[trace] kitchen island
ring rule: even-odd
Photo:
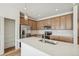
[[[29,37],[27,38],[21,39],[21,56],[79,56],[79,46],[74,46],[73,44],[69,43],[62,42],[51,40],[47,40],[55,43],[57,44],[52,44],[39,41],[43,39],[42,38],[34,37]]]

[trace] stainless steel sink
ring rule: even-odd
[[[54,42],[52,42],[48,40],[43,40],[45,41],[42,40],[38,40],[41,42],[47,43],[55,45],[57,44]]]

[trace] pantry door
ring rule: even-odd
[[[0,17],[0,55],[4,53],[4,18],[2,17]]]

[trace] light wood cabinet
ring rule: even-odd
[[[51,28],[54,29],[55,29],[55,21],[53,17],[51,20]]]
[[[25,20],[24,17],[20,17],[20,24],[23,25],[27,25],[28,24],[28,20]]]
[[[46,22],[46,20],[42,20],[41,22],[41,26],[43,26],[43,27],[47,25]]]
[[[40,20],[42,21],[38,21],[37,24],[37,28],[41,30],[45,27],[43,26],[51,26],[51,21],[49,20]]]
[[[55,20],[54,26],[55,24],[55,29],[60,29],[60,17],[57,17],[53,20]]]
[[[38,20],[37,25],[37,30],[41,29],[40,28],[40,22]]]
[[[37,21],[36,21],[29,19],[28,24],[30,26],[32,30],[36,30],[37,28]]]
[[[24,17],[20,17],[20,24],[23,25],[29,25],[30,26],[32,30],[36,30],[37,28],[37,21],[31,20],[32,19],[25,20]]]
[[[37,24],[37,28],[38,30],[42,30],[43,28],[43,22],[42,21],[38,21]]]
[[[72,37],[63,36],[51,35],[50,38],[51,40],[55,40],[64,42],[68,42],[73,43],[73,41]]]
[[[68,15],[66,15],[66,29],[71,30],[73,27],[73,22],[72,15],[70,14]]]
[[[45,19],[43,23],[44,25],[42,26],[51,26],[51,24],[50,19],[46,19],[46,21]]]
[[[56,17],[52,19],[51,20],[51,25],[52,29],[55,29],[56,30],[60,28],[60,17]]]
[[[72,22],[73,24],[72,20],[72,16],[70,15],[64,15],[66,16],[57,17],[52,19],[51,24],[52,25],[52,29],[56,29],[54,30],[59,29],[65,30],[65,29],[69,30],[72,29]]]
[[[73,27],[73,23],[72,14],[68,14],[68,15],[61,16],[49,19],[43,20],[37,22],[38,25],[37,26],[38,29],[43,29],[44,26],[52,26],[50,27],[54,30],[71,30]]]
[[[60,29],[64,30],[65,28],[66,30],[66,17],[65,16],[61,16],[60,19]]]
[[[28,24],[31,28],[32,30],[32,20],[29,19]]]
[[[40,26],[39,27],[40,24],[38,20],[37,25],[37,30],[41,29],[39,28]]]
[[[35,30],[37,29],[37,22],[36,21],[32,21],[32,29]]]

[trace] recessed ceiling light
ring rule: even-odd
[[[27,8],[24,8],[25,11]]]
[[[57,11],[60,9],[55,9]]]
[[[38,16],[40,16],[39,14]]]

